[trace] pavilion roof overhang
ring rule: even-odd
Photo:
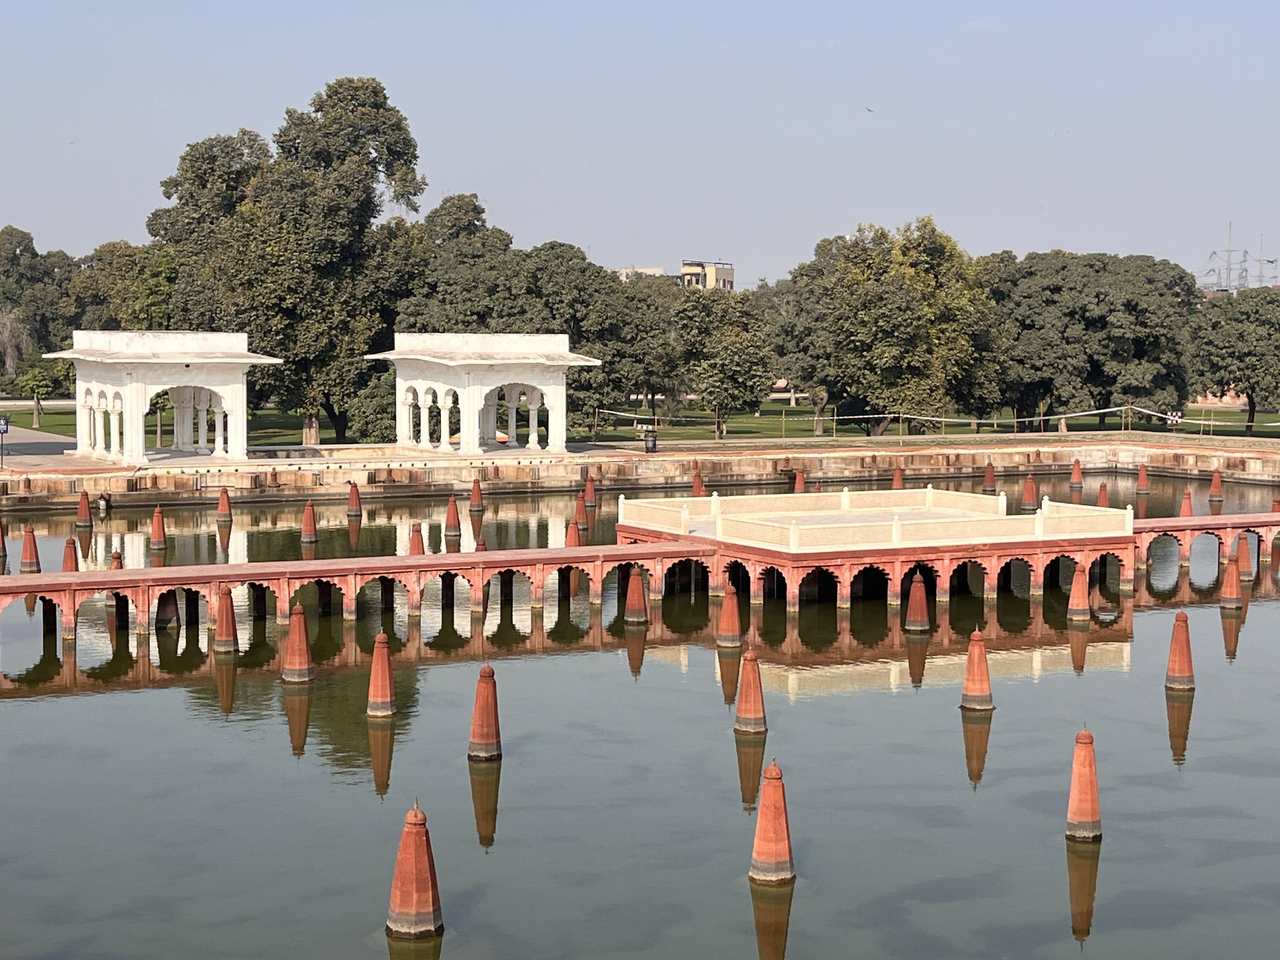
[[[189,364],[257,365],[283,363],[281,359],[251,352],[169,352],[161,351],[133,352],[95,348],[73,348],[44,354],[45,359],[79,360],[110,364]]]
[[[395,349],[388,351],[366,355],[367,360],[412,360],[454,367],[470,366],[529,365],[552,367],[571,367],[600,366],[602,361],[596,358],[570,352],[550,351],[481,351],[471,350],[453,351],[409,349]]]

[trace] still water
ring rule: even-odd
[[[273,670],[275,621],[254,624],[239,597],[241,652],[233,663],[210,661],[204,629],[152,641],[149,671],[133,662],[132,638],[109,637],[97,613],[83,611],[75,659],[83,681],[61,690],[40,623],[16,603],[0,614],[0,751],[2,957],[252,957],[300,950],[317,957],[386,957],[382,926],[400,820],[416,797],[427,812],[443,896],[445,958],[705,957],[1076,957],[1086,925],[1089,953],[1106,957],[1270,956],[1280,885],[1280,763],[1272,730],[1280,695],[1279,610],[1273,585],[1258,583],[1242,623],[1225,622],[1213,601],[1217,548],[1205,538],[1193,547],[1189,610],[1197,684],[1193,703],[1167,701],[1163,681],[1175,603],[1140,594],[1128,616],[1091,625],[1083,673],[1074,671],[1070,634],[1051,621],[1052,591],[1019,624],[1013,615],[991,650],[995,712],[985,743],[963,724],[959,703],[963,642],[944,648],[938,631],[920,668],[888,636],[879,645],[835,643],[835,615],[816,603],[802,611],[799,638],[782,636],[762,650],[769,728],[765,745],[734,738],[726,680],[735,661],[714,649],[706,597],[675,596],[641,644],[616,630],[610,586],[597,624],[581,602],[558,610],[549,592],[541,653],[526,650],[533,620],[518,581],[511,604],[492,603],[483,626],[497,675],[504,748],[500,767],[467,764],[465,753],[478,661],[465,616],[455,619],[458,643],[438,646],[451,619],[430,593],[419,627],[410,627],[402,596],[391,613],[361,593],[358,647],[381,627],[395,634],[397,716],[389,727],[370,726],[363,715],[369,663],[312,613],[320,672],[309,692],[284,691]],[[746,883],[759,764],[775,756],[784,771],[798,877],[792,896],[762,897]],[[1096,734],[1104,832],[1097,868],[1069,860],[1062,832],[1074,734],[1083,722]],[[492,500],[480,531],[489,547],[556,542],[573,508],[569,498]],[[428,540],[437,550],[444,503],[368,504],[355,551],[392,552],[410,520],[435,519]],[[296,555],[296,507],[237,510],[249,559]],[[169,512],[169,563],[218,558],[211,511]],[[342,505],[321,510],[321,553],[352,551]],[[1176,550],[1154,557],[1149,578],[1157,597],[1179,590]],[[35,517],[45,569],[57,569],[67,529]],[[122,512],[97,528],[117,548],[149,518]],[[1225,512],[1267,508],[1270,490],[1228,487]],[[1183,484],[1156,484],[1148,515],[1172,514]],[[596,517],[593,540],[612,540],[612,502]],[[1113,506],[1128,502],[1132,480],[1109,478]],[[953,602],[949,623],[961,637],[971,613]],[[562,616],[580,630],[552,635]]]

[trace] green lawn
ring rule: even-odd
[[[728,439],[801,439],[813,437],[812,414],[806,406],[790,407],[786,401],[766,402],[758,416],[737,413],[728,419]],[[251,446],[295,445],[301,442],[302,417],[267,407],[250,417],[249,442]],[[1212,420],[1212,425],[1184,423],[1175,430],[1164,422],[1146,423],[1135,420],[1136,429],[1197,435],[1244,436],[1244,412],[1187,408],[1186,418]],[[667,440],[708,441],[715,439],[709,412],[686,408],[674,424],[659,421],[659,438]],[[619,416],[601,416],[598,441],[636,441],[639,437],[631,418]],[[40,430],[69,437],[75,436],[75,419],[72,410],[55,410],[42,414]],[[1120,416],[1112,415],[1100,426],[1096,416],[1069,421],[1070,430],[1120,430]],[[1280,420],[1280,413],[1258,413],[1254,436],[1280,438],[1280,425],[1266,425]],[[957,435],[972,433],[968,423],[946,424],[945,432],[939,425],[931,424],[923,433]],[[836,424],[836,437],[862,437],[866,435],[856,422],[847,420]],[[15,426],[30,427],[30,411],[6,411]],[[326,418],[320,418],[321,442],[333,442],[334,433]],[[1012,432],[1008,423],[993,432],[989,420],[980,432],[986,434]],[[824,436],[832,435],[829,415],[824,422]],[[570,440],[589,440],[587,433],[571,434]],[[171,419],[166,417],[164,429],[167,440],[171,430]],[[635,409],[640,422],[646,422],[648,413]],[[886,435],[896,437],[899,428],[894,424]],[[910,430],[917,435],[924,429],[918,422]],[[1002,416],[1012,416],[1007,410]]]
[[[813,413],[807,406],[790,407],[786,401],[771,401],[762,407],[759,416],[739,413],[728,418],[728,439],[759,438],[813,438]],[[1185,423],[1174,429],[1163,420],[1147,423],[1137,417],[1133,422],[1134,429],[1198,435],[1244,436],[1244,412],[1187,408],[1185,418],[1212,420],[1212,425]],[[710,412],[685,408],[672,424],[659,417],[659,437],[671,440],[713,440],[714,434]],[[636,440],[638,435],[631,418],[613,416],[602,419],[597,439],[607,441]],[[928,424],[918,422],[905,426],[912,434],[949,435],[973,434],[970,423]],[[1121,430],[1119,414],[1110,416],[1100,425],[1097,417],[1078,418],[1068,421],[1069,431]],[[1280,419],[1279,414],[1258,412],[1254,436],[1280,438],[1280,425],[1262,426]],[[841,420],[835,426],[836,437],[864,437],[863,421]],[[1012,412],[1007,410],[999,415],[1007,421],[994,431],[989,419],[980,427],[979,433],[1012,433]],[[824,437],[833,435],[829,411],[823,422]],[[647,422],[649,412],[637,409],[638,422]],[[897,436],[900,427],[894,423],[887,432],[886,436]],[[1049,429],[1056,430],[1058,422],[1052,421]]]
[[[251,416],[249,427],[249,446],[291,445],[301,443],[302,416],[285,414],[269,407]],[[72,410],[45,411],[41,416],[39,430],[68,437],[75,437],[75,416]],[[3,412],[15,426],[31,427],[30,410]],[[320,420],[321,442],[332,442],[334,433],[327,420],[323,416]],[[172,423],[171,413],[166,412],[163,428],[166,443],[171,439]],[[154,430],[154,420],[149,418],[149,444]]]

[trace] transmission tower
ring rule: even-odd
[[[1232,238],[1233,234],[1232,223],[1227,223],[1227,245],[1209,253],[1206,267],[1200,274],[1200,284],[1203,288],[1217,292],[1233,293],[1249,287],[1274,285],[1280,282],[1280,257],[1266,257],[1264,251],[1264,237],[1260,233],[1257,253],[1252,256],[1247,248],[1234,248]]]

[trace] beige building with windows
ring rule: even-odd
[[[732,263],[697,260],[682,260],[680,277],[683,285],[687,287],[699,287],[705,289],[720,289],[734,291],[734,268]]]

